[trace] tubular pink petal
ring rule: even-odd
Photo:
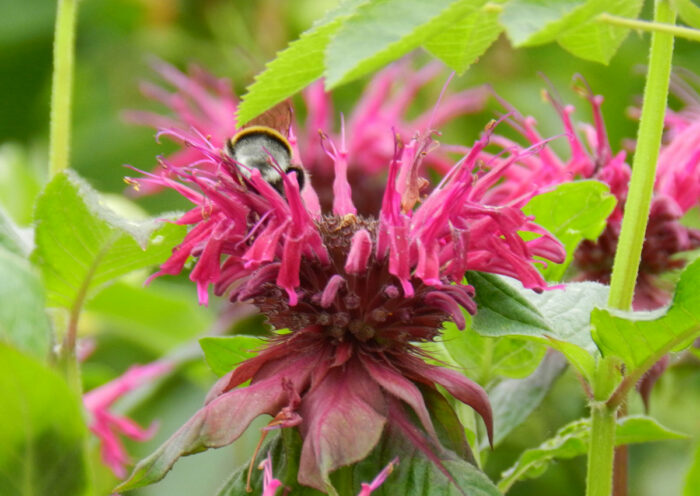
[[[141,366],[133,366],[118,378],[83,395],[83,403],[90,416],[89,427],[99,440],[101,445],[101,455],[104,462],[119,477],[123,478],[126,474],[125,466],[129,461],[126,451],[117,435],[121,434],[137,441],[144,441],[152,437],[156,428],[156,424],[151,425],[148,429],[144,429],[128,418],[115,415],[109,412],[108,408],[123,395],[172,370],[173,364],[165,360]]]
[[[372,240],[369,232],[365,229],[360,229],[352,237],[349,251],[344,268],[345,271],[351,274],[360,274],[366,270],[372,251]]]
[[[298,301],[298,296],[295,289],[299,286],[299,269],[301,264],[302,252],[302,238],[294,239],[288,236],[285,241],[283,249],[282,260],[276,282],[278,286],[286,290],[289,298],[289,304],[294,307]]]
[[[279,246],[279,240],[288,227],[288,223],[283,223],[272,229],[267,229],[253,241],[250,247],[242,257],[247,263],[257,264],[272,261],[277,253]]]
[[[348,161],[347,159],[348,155],[345,140],[345,124],[341,113],[341,139],[340,150],[337,149],[333,141],[323,134],[321,144],[325,152],[331,159],[334,165],[333,198],[333,213],[341,217],[350,214],[354,215],[358,212],[353,204],[351,194],[351,188],[347,177]]]
[[[122,417],[108,414],[108,420],[114,430],[133,440],[142,442],[151,439],[155,434],[158,428],[158,423],[154,422],[148,427],[144,429],[132,420],[126,417]]]
[[[325,287],[322,294],[321,301],[321,306],[324,308],[328,308],[332,304],[335,299],[337,294],[341,287],[345,285],[346,281],[342,276],[336,274],[331,277]]]

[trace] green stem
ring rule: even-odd
[[[645,90],[636,148],[622,226],[611,277],[610,294],[608,302],[610,307],[625,310],[629,309],[633,296],[646,229],[655,176],[656,167],[665,116],[673,50],[673,35],[662,32],[654,32],[652,36]],[[674,24],[676,15],[667,0],[656,0],[655,21]]]
[[[632,304],[643,244],[645,236],[666,109],[674,40],[673,35],[664,30],[654,30],[652,34],[648,68],[641,116],[637,139],[637,148],[634,158],[627,199],[624,208],[624,215],[613,267],[608,305],[613,308],[628,310]],[[611,393],[616,381],[615,364],[609,359],[604,358],[599,361],[593,386],[595,400],[591,406],[591,437],[589,446],[586,496],[610,496],[613,484],[613,467],[616,417],[618,408],[625,398],[606,405],[606,400]],[[667,0],[655,0],[654,26],[675,24],[676,13]],[[601,20],[609,19],[609,15]]]
[[[587,472],[587,485],[586,492],[587,496],[611,496],[613,475],[612,471],[614,455],[616,416],[615,411],[607,407],[604,402],[598,401],[591,404],[591,417],[592,421]]]
[[[606,400],[612,392],[618,380],[618,362],[614,359],[604,356],[599,362],[593,377],[593,384],[594,398],[591,402],[591,429],[588,456],[586,496],[610,496],[613,484],[613,469],[615,438],[616,408],[611,408],[606,404]]]
[[[644,21],[616,16],[605,13],[598,15],[596,21],[617,26],[630,28],[643,31],[665,33],[694,41],[700,41],[700,30],[690,28],[682,26],[678,26],[671,23],[654,22]]]
[[[54,175],[68,167],[70,138],[72,84],[74,60],[75,30],[78,0],[58,0],[54,45],[54,61],[52,83],[49,150],[49,167],[50,177]]]

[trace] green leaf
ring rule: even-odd
[[[520,338],[505,337],[495,338],[482,336],[471,329],[460,330],[452,323],[445,323],[442,335],[440,339],[445,349],[455,362],[480,384],[489,384],[494,378],[501,377],[521,378],[527,376],[537,367],[545,353],[546,346],[536,342]]]
[[[323,75],[325,51],[332,37],[341,26],[344,19],[353,14],[354,10],[369,0],[346,0],[294,41],[284,50],[278,53],[275,59],[266,65],[265,69],[248,88],[238,108],[237,116],[239,125],[244,123],[292,95]]]
[[[29,242],[23,238],[29,237],[24,234],[24,233],[6,214],[2,208],[0,208],[0,247],[10,252],[25,258],[30,253]]]
[[[696,447],[690,469],[688,471],[685,478],[685,483],[683,492],[683,496],[696,496],[697,490],[700,485],[700,443],[698,443]]]
[[[145,287],[127,282],[118,282],[102,290],[86,305],[85,309],[93,318],[93,326],[98,333],[109,332],[134,342],[158,355],[166,352],[202,333],[211,327],[215,317],[214,310],[198,305],[195,292],[189,288],[162,280],[157,280]]]
[[[561,264],[550,263],[547,268],[543,270],[544,277],[550,281],[557,281],[561,280],[573,257],[574,252],[581,241],[585,239],[595,241],[606,227],[608,217],[612,212],[616,204],[615,196],[609,193],[609,188],[606,184],[592,180],[587,180],[561,184],[555,189],[532,198],[523,209],[525,214],[535,216],[535,222],[550,231],[564,245],[567,255],[565,262]]]
[[[38,362],[0,343],[0,396],[2,400],[2,421],[0,425],[0,494],[7,496],[48,495],[88,495],[88,478],[87,463],[83,451],[86,433],[79,397],[71,392],[63,379],[56,373]]]
[[[554,437],[549,439],[536,448],[529,449],[523,452],[514,465],[504,472],[498,486],[501,491],[505,492],[516,482],[524,478],[535,478],[543,474],[555,459],[567,459],[582,455],[587,452],[590,435],[590,419],[586,418],[575,421],[561,428]],[[687,436],[664,427],[652,418],[644,416],[627,416],[617,421],[615,440],[616,446],[638,443],[678,439],[685,439]]]
[[[258,336],[239,335],[233,336],[217,337],[206,337],[199,340],[200,345],[205,355],[205,358],[212,371],[219,376],[223,376],[232,370],[241,362],[256,355],[256,350],[263,346],[265,341]]]
[[[643,5],[643,0],[590,0],[592,16],[587,14],[572,18],[572,28],[558,37],[557,41],[565,49],[574,55],[587,60],[608,64],[628,34],[630,29],[604,24],[596,21],[595,16],[602,12],[635,19],[639,14]]]
[[[325,62],[326,68],[324,73],[327,88],[331,89],[379,68],[415,49],[435,34],[453,26],[455,22],[476,11],[484,4],[486,0],[436,0],[429,2],[418,0],[376,0],[361,6],[355,11],[355,15],[345,21],[327,47]]]
[[[505,5],[500,17],[500,21],[513,45],[517,47],[546,43],[554,40],[557,34],[561,31],[567,17],[587,3],[585,0],[512,0]]]
[[[595,366],[596,346],[590,335],[590,314],[594,307],[606,306],[608,287],[592,282],[570,283],[556,289],[551,289],[538,294],[533,291],[524,289],[517,281],[485,273],[469,272],[466,279],[476,288],[476,300],[479,310],[473,319],[472,328],[483,336],[497,337],[508,336],[519,336],[545,343],[562,352],[584,377],[590,380]]]
[[[32,220],[32,211],[34,202],[41,189],[41,180],[36,161],[32,160],[27,150],[19,146],[11,144],[3,144],[0,148],[0,203],[14,221],[23,226],[29,225]]]
[[[6,341],[19,349],[40,359],[44,359],[48,356],[51,331],[45,309],[44,293],[39,278],[26,260],[14,254],[0,248],[0,341]]]
[[[682,349],[691,344],[696,337],[700,336],[700,263],[700,258],[686,267],[682,273],[670,308],[650,312],[625,312],[597,309],[592,313],[593,337],[604,356],[613,356],[622,359],[626,365],[630,375],[640,375],[649,368],[665,354],[676,349]]]
[[[692,0],[672,0],[672,3],[675,7],[681,20],[693,28],[700,29],[700,7],[694,4]]]
[[[95,191],[72,172],[65,172],[55,176],[38,198],[35,212],[36,232],[36,248],[31,257],[41,271],[46,289],[49,306],[75,309],[107,283],[134,270],[141,269],[163,262],[170,254],[173,248],[185,235],[185,227],[153,220],[141,223],[131,222],[118,217],[112,211],[105,208]]]
[[[603,12],[627,17],[636,18],[640,11],[644,0],[513,0],[507,4],[500,18],[501,22],[505,27],[509,37],[515,46],[530,46],[548,43],[556,40],[565,49],[579,57],[607,64],[617,50],[630,29],[604,25],[596,21],[596,17]]]
[[[551,351],[545,357],[534,372],[529,376],[523,379],[510,379],[501,382],[489,391],[489,397],[493,412],[494,420],[494,446],[500,444],[514,428],[522,424],[540,403],[555,382],[559,378],[566,368],[566,362],[560,354]],[[484,440],[483,449],[489,444]]]
[[[433,55],[441,60],[459,74],[464,73],[498,38],[503,29],[498,21],[499,13],[496,9],[483,9],[466,16],[452,26],[434,35],[424,43],[424,47]],[[503,3],[501,0],[493,3]]]

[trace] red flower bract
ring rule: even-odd
[[[527,287],[541,289],[545,284],[532,264],[536,255],[561,263],[565,255],[559,243],[518,209],[523,200],[507,206],[483,205],[481,196],[518,155],[511,158],[477,181],[472,173],[491,134],[490,126],[483,136],[426,197],[419,167],[432,138],[418,134],[404,146],[397,138],[379,213],[368,217],[356,215],[346,174],[346,144],[329,142],[335,168],[333,210],[322,214],[314,189],[307,181],[302,192],[292,174],[283,175],[283,195],[264,180],[256,168],[242,175],[237,165],[201,133],[172,129],[162,130],[198,153],[201,159],[183,168],[163,160],[168,175],[147,175],[140,183],[173,187],[196,205],[177,221],[193,227],[157,275],[179,273],[190,256],[197,259],[189,277],[197,283],[201,303],[206,303],[208,286],[235,301],[250,301],[264,313],[275,328],[291,330],[274,336],[265,348],[220,380],[210,393],[205,406],[160,449],[136,468],[135,474],[148,473],[151,480],[162,477],[179,456],[232,442],[261,414],[273,415],[276,427],[297,427],[303,439],[298,482],[323,490],[329,486],[329,472],[367,457],[389,423],[443,468],[434,452],[441,445],[420,388],[444,387],[455,398],[473,407],[483,417],[490,438],[493,422],[488,399],[483,389],[456,371],[426,363],[419,344],[436,338],[445,320],[465,327],[463,309],[474,314],[473,288],[462,281],[467,270],[487,271],[517,278]],[[526,230],[540,235],[525,242],[517,232]]]

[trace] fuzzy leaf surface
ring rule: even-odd
[[[46,495],[53,494],[82,496],[88,494],[88,471],[83,449],[86,434],[79,397],[71,392],[63,378],[37,361],[0,342],[0,396],[2,400],[2,421],[0,425],[0,494],[8,496]]]
[[[369,0],[346,0],[302,34],[299,39],[291,42],[287,48],[277,54],[276,58],[268,63],[264,71],[256,76],[255,80],[248,88],[238,108],[237,118],[241,125],[292,95],[323,75],[325,50],[332,38],[341,26],[344,19],[353,14],[354,10]]]
[[[205,357],[207,363],[214,373],[221,377],[231,371],[241,362],[256,355],[255,350],[261,348],[265,343],[260,337],[244,335],[233,335],[235,336],[213,337],[206,337],[199,340],[200,345],[204,353]]]
[[[563,244],[567,254],[566,259],[562,264],[550,263],[543,271],[544,278],[549,281],[560,281],[572,260],[575,251],[580,242],[585,239],[595,241],[606,227],[606,220],[616,206],[616,199],[609,191],[609,187],[602,182],[591,180],[563,183],[554,190],[538,195],[531,199],[523,209],[524,213],[535,216],[535,222],[548,230]]]
[[[489,397],[493,411],[494,421],[494,447],[499,444],[518,426],[523,423],[542,401],[555,382],[563,373],[566,368],[566,360],[559,353],[550,352],[545,357],[534,372],[530,375],[522,379],[508,379],[501,382],[489,391]],[[486,449],[488,445],[485,439],[481,449]]]
[[[71,171],[58,174],[46,187],[38,199],[35,213],[36,231],[36,248],[31,257],[41,271],[47,292],[48,305],[54,307],[73,308],[83,302],[106,284],[127,273],[163,262],[169,255],[176,244],[185,236],[185,227],[153,220],[140,223],[131,222],[121,218],[103,206],[97,193]]]
[[[45,310],[45,302],[43,289],[39,278],[26,260],[1,248],[0,249],[0,341],[4,341],[25,352],[41,359],[46,359],[49,351],[51,330]]]
[[[607,64],[629,32],[627,28],[613,27],[596,21],[596,17],[603,12],[627,17],[636,18],[641,10],[643,0],[513,0],[506,5],[500,19],[509,37],[515,46],[530,46],[548,43],[556,40],[565,49],[578,57]]]
[[[376,0],[359,7],[352,16],[344,22],[328,46],[325,61],[326,68],[324,73],[327,89],[331,89],[379,68],[415,49],[437,33],[450,28],[466,16],[477,11],[485,2],[484,0],[436,0],[429,2],[418,0]]]
[[[566,23],[566,18],[578,9],[585,6],[587,2],[583,0],[512,0],[505,5],[500,17],[500,22],[504,27],[508,37],[515,47],[547,43],[553,41]]]
[[[467,272],[467,281],[477,289],[475,299],[479,309],[473,319],[472,328],[483,336],[497,337],[508,336],[518,336],[544,343],[562,352],[584,377],[590,378],[594,368],[597,349],[590,333],[590,313],[596,307],[604,307],[607,301],[608,287],[592,282],[570,283],[558,289],[550,289],[538,294],[531,290],[524,289],[520,283],[511,279],[484,273]]]
[[[459,74],[464,73],[498,38],[503,29],[498,20],[499,15],[498,11],[481,9],[466,16],[452,26],[432,36],[425,42],[424,47],[434,56],[438,58]]]
[[[573,20],[571,28],[557,38],[557,42],[567,51],[583,59],[601,63],[607,65],[615,54],[629,33],[629,29],[617,26],[611,26],[597,21],[595,17],[602,12],[635,19],[639,14],[643,5],[643,0],[591,0],[593,15],[589,17],[587,13]]]
[[[522,378],[527,376],[537,367],[545,353],[546,346],[531,340],[514,337],[485,337],[469,328],[463,331],[457,328],[452,322],[444,324],[441,340],[446,350],[455,362],[480,384],[488,384],[496,377]]]
[[[526,478],[535,478],[541,476],[555,459],[566,459],[587,454],[590,435],[590,419],[586,418],[575,421],[561,428],[554,437],[550,438],[537,447],[524,451],[514,465],[502,473],[502,478],[498,484],[499,489],[505,492],[517,481]],[[616,446],[639,443],[680,439],[686,439],[686,435],[671,430],[661,425],[653,417],[639,416],[629,416],[619,419],[616,426],[615,441]]]
[[[0,146],[0,204],[12,220],[23,226],[31,225],[34,205],[35,200],[41,189],[44,180],[42,172],[45,164],[37,164],[27,149],[18,145],[6,142]],[[14,14],[6,15],[0,22],[1,39],[10,32],[16,32],[18,36],[27,36],[27,32],[31,31],[26,24],[19,23],[16,14],[21,14],[21,9]],[[38,4],[33,4],[34,8],[29,9],[29,17],[38,14]],[[7,39],[18,39],[16,36]]]
[[[670,308],[648,312],[625,312],[597,309],[592,313],[593,337],[604,356],[614,356],[624,360],[629,373],[642,372],[649,368],[667,352],[688,347],[696,337],[700,336],[700,262],[700,258],[683,269]]]
[[[30,249],[27,242],[23,239],[22,230],[16,225],[2,208],[0,208],[0,247],[14,254],[24,257],[29,253]]]

